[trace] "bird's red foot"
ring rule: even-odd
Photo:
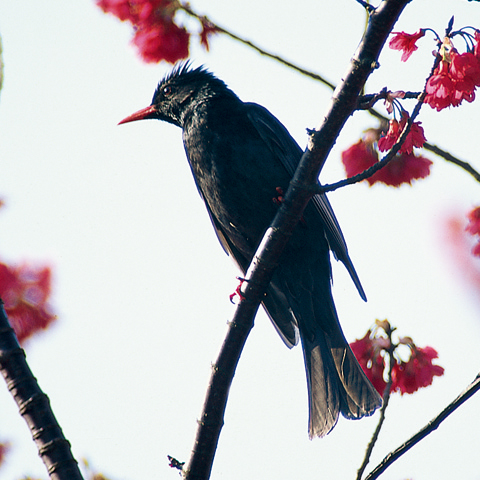
[[[282,188],[280,187],[276,187],[277,196],[272,198],[272,200],[275,204],[280,205],[284,200],[284,192]]]
[[[272,200],[276,205],[281,205],[284,201],[284,192],[282,188],[280,187],[276,187],[277,197],[273,197]],[[301,220],[300,218],[300,223],[307,225],[302,214]]]
[[[239,283],[234,292],[229,296],[231,303],[235,304],[234,300],[235,296],[238,296],[240,299],[240,301],[244,299],[245,298],[242,292],[241,293],[241,288],[246,279],[240,277],[236,277],[239,281]]]

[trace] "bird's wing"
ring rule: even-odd
[[[288,348],[291,348],[297,344],[299,340],[299,333],[296,319],[285,296],[275,284],[275,282],[271,282],[267,289],[266,294],[262,302],[265,310],[276,330]],[[234,260],[244,274],[248,268],[250,262],[237,249],[224,233],[221,225],[213,214],[209,205],[203,193],[194,176],[195,182],[199,193],[204,202],[217,237],[225,252],[234,259]]]
[[[250,120],[263,140],[274,154],[281,162],[288,172],[290,176],[293,176],[303,153],[300,147],[280,121],[274,117],[266,108],[254,103],[244,103],[245,107]],[[366,296],[358,276],[351,260],[349,256],[346,243],[338,222],[326,195],[322,194],[313,196],[312,202],[321,217],[328,243],[336,259],[341,261],[347,269],[362,299],[366,301]]]

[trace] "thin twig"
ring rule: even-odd
[[[402,445],[387,455],[382,461],[372,472],[367,475],[364,480],[374,480],[380,476],[387,468],[397,460],[411,448],[418,443],[424,438],[438,428],[443,421],[458,408],[471,397],[480,390],[480,372],[471,384],[452,402],[441,412],[424,427]]]
[[[429,143],[425,143],[423,147],[424,148],[441,157],[447,161],[455,164],[460,167],[473,176],[476,181],[480,183],[480,173],[475,169],[467,162],[461,160],[449,153],[435,145]]]
[[[193,11],[188,4],[180,4],[179,8],[187,13],[201,22],[206,22],[211,25],[214,29],[251,48],[262,55],[272,59],[302,74],[320,82],[327,86],[334,91],[335,85],[320,75],[311,71],[305,69],[287,60],[260,47],[251,41],[243,38],[236,34],[220,26],[212,21],[206,16],[200,15]]]
[[[385,413],[388,406],[391,393],[392,381],[393,383],[392,372],[395,360],[393,356],[393,352],[395,348],[392,344],[391,329],[388,333],[391,346],[388,351],[389,357],[389,364],[388,379],[383,396],[383,403],[380,412],[379,420],[377,426],[367,447],[363,462],[357,472],[356,480],[361,480],[364,471],[370,460],[371,454],[379,436],[379,434],[385,420]]]

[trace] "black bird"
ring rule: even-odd
[[[119,122],[124,123],[144,119],[158,119],[182,127],[184,147],[199,192],[204,201],[217,235],[226,252],[232,256],[244,273],[278,207],[274,200],[282,190],[286,190],[302,155],[302,150],[283,125],[265,107],[252,103],[244,103],[224,83],[203,67],[193,69],[188,62],[177,66],[159,83],[150,105]],[[340,412],[347,418],[356,419],[372,414],[383,402],[355,358],[342,332],[331,293],[331,268],[329,250],[346,266],[362,298],[366,297],[347,251],[345,240],[333,211],[325,195],[316,195],[309,203],[285,250],[265,296],[263,306],[286,345],[291,348],[298,342],[298,331],[302,342],[307,376],[309,404],[309,437],[324,436],[335,426]]]

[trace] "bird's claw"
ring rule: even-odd
[[[245,298],[242,292],[241,293],[241,288],[244,282],[247,281],[245,278],[240,277],[236,277],[239,281],[239,283],[235,290],[229,297],[232,304],[235,304],[234,300],[235,296],[238,296],[240,299],[240,301],[244,299]]]
[[[277,196],[272,198],[273,202],[278,205],[280,205],[284,200],[284,192],[282,188],[280,187],[276,187],[276,189],[275,189],[278,195]]]

